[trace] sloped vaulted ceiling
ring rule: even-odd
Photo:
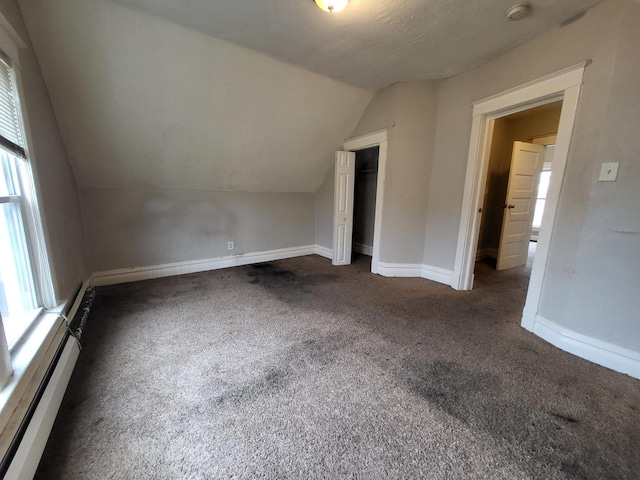
[[[79,187],[83,188],[225,190],[238,191],[311,192],[317,189],[325,176],[334,152],[354,127],[372,95],[371,91],[353,87],[153,16],[103,0],[24,0],[20,5],[46,80]]]
[[[599,0],[533,0],[534,16],[513,24],[505,20],[505,10],[514,0],[352,0],[345,11],[335,16],[322,12],[309,0],[18,0],[46,80],[79,187],[86,188],[222,190],[280,192],[316,192],[331,164],[333,153],[350,134],[376,89],[401,80],[448,77],[481,63],[543,31],[577,16]]]

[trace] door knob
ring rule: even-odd
[[[506,204],[502,207],[505,208],[511,209],[515,208],[515,205],[511,204]]]

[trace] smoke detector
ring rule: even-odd
[[[507,10],[507,17],[509,21],[514,21],[519,20],[527,16],[531,13],[531,5],[524,3],[526,4],[518,4],[511,7]]]

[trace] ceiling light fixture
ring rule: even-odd
[[[342,11],[346,6],[349,0],[314,0],[318,7],[325,11],[330,13],[334,13]]]
[[[517,4],[511,7],[507,11],[507,17],[509,21],[514,21],[519,20],[527,16],[531,13],[531,5],[524,3],[526,4]]]

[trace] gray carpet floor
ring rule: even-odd
[[[310,256],[264,264],[99,288],[85,331],[82,351],[37,474],[38,479],[200,479],[211,478],[320,479],[363,478],[620,479],[640,478],[640,382],[560,351],[519,327],[528,277],[528,267],[498,273],[485,263],[476,265],[476,289],[463,293],[427,280],[386,278],[370,274],[368,257],[358,257],[351,267],[332,267],[325,258]]]

